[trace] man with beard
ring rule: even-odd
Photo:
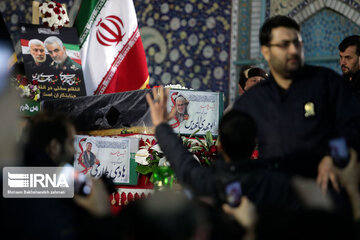
[[[28,43],[30,53],[34,61],[29,61],[27,64],[27,68],[35,71],[43,69],[47,67],[48,67],[49,64],[46,62],[46,58],[45,47],[43,42],[37,39],[33,39],[29,41],[29,45]]]
[[[180,95],[177,98],[176,96],[175,103],[176,111],[175,116],[179,122],[181,122],[188,119],[189,117],[188,110],[187,112],[187,107],[189,103],[185,98],[184,96]]]
[[[81,69],[81,65],[72,60],[68,55],[67,55],[65,46],[64,46],[62,41],[58,38],[54,36],[49,36],[44,42],[45,46],[53,61],[50,65],[50,69],[51,68],[55,70],[68,71],[77,71]]]
[[[360,93],[360,40],[360,36],[356,35],[351,35],[353,36],[346,37],[339,45],[340,64],[342,72],[343,72],[343,76],[346,80],[350,82],[350,84],[354,90],[358,93]]]
[[[274,16],[266,21],[260,31],[260,37],[261,51],[270,68],[270,76],[253,87],[236,100],[233,108],[247,113],[256,121],[258,131],[259,159],[276,171],[284,171],[292,175],[299,175],[316,178],[318,182],[324,191],[328,188],[329,179],[334,188],[338,189],[335,175],[332,170],[333,164],[328,144],[330,139],[339,136],[344,136],[349,146],[355,148],[359,153],[360,139],[360,102],[356,95],[337,73],[327,68],[304,65],[303,41],[300,32],[300,26],[291,18],[284,16]]]

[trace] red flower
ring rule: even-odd
[[[210,147],[210,152],[213,154],[217,152],[217,147],[214,145]]]
[[[62,6],[60,3],[56,2],[56,6],[59,8],[63,7]]]
[[[205,150],[204,155],[208,157],[212,155],[212,153],[207,151],[206,152]]]
[[[258,150],[254,150],[251,156],[251,159],[258,159],[259,154]]]
[[[152,146],[157,144],[156,143],[155,139],[154,138],[151,143]]]
[[[50,12],[46,12],[45,15],[45,17],[51,17],[51,13]]]
[[[150,140],[148,139],[146,139],[146,144],[147,142],[150,146],[151,145],[150,142]]]
[[[57,14],[60,14],[60,9],[58,8],[54,8],[54,12]]]
[[[49,26],[48,22],[44,22],[44,26],[48,27]]]
[[[140,139],[139,143],[139,147],[146,146],[146,144],[144,140],[142,139]]]
[[[54,5],[50,3],[48,4],[48,8],[54,8]]]
[[[25,76],[20,80],[20,84],[25,86],[29,84],[29,81],[28,80]]]
[[[58,16],[58,20],[61,20],[63,18],[60,16]]]
[[[34,80],[32,81],[33,85],[38,85],[38,80]]]
[[[62,10],[62,14],[65,14],[65,12],[66,11]]]
[[[39,7],[42,7],[43,3],[40,3]]]

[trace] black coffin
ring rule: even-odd
[[[42,108],[44,111],[55,112],[60,112],[67,113],[72,120],[74,121],[77,131],[84,131],[121,128],[139,126],[152,126],[149,108],[145,97],[146,93],[151,92],[150,88],[143,90],[139,90],[126,92],[89,96],[73,98],[74,99],[65,99],[47,100],[42,103]]]

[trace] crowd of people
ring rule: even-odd
[[[179,113],[185,114],[187,100],[181,95],[175,100],[176,106],[171,112],[167,112],[168,91],[161,87],[146,95],[157,141],[174,171],[182,190],[157,192],[152,197],[131,202],[117,215],[111,214],[109,196],[116,189],[104,179],[93,181],[91,193],[86,196],[77,195],[72,199],[20,199],[2,198],[0,204],[3,216],[2,233],[15,239],[74,239],[108,237],[122,239],[142,239],[146,238],[169,239],[360,239],[360,166],[358,156],[360,152],[360,79],[360,36],[351,36],[344,39],[339,46],[340,63],[343,77],[330,69],[304,64],[304,48],[299,25],[291,18],[284,16],[274,16],[265,21],[260,31],[261,52],[269,65],[269,73],[256,66],[244,66],[240,71],[239,87],[241,94],[233,105],[226,111],[219,124],[219,153],[217,161],[210,167],[201,166],[186,148],[167,122]],[[15,111],[1,116],[1,120],[9,125],[0,134],[0,166],[61,166],[67,163],[73,163],[75,127],[65,115],[41,113],[29,121],[22,136],[18,132],[18,119]],[[8,103],[16,104],[16,95],[8,86],[0,84],[0,111],[9,108]],[[44,62],[44,50],[39,42],[33,41],[30,47],[35,61]],[[345,139],[347,156],[336,155],[338,151],[328,144],[332,139]],[[56,62],[56,47],[61,47],[59,43],[44,41],[51,58]],[[96,157],[91,155],[91,142],[87,147],[90,165],[94,163]],[[259,150],[259,159],[250,159],[256,145]],[[4,75],[2,81],[7,81]]]

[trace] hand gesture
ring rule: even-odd
[[[318,175],[316,180],[317,182],[320,186],[324,193],[325,192],[326,192],[328,187],[328,183],[330,179],[330,181],[335,190],[339,192],[340,191],[339,186],[337,182],[336,175],[333,169],[334,169],[333,159],[329,156],[324,156],[320,162],[318,166]]]
[[[153,99],[149,93],[146,94],[146,99],[149,105],[150,109],[151,116],[153,124],[155,127],[162,123],[167,123],[170,119],[174,117],[176,109],[175,108],[169,113],[168,114],[167,109],[168,89],[164,89],[162,86],[159,88],[153,88],[152,91]]]

